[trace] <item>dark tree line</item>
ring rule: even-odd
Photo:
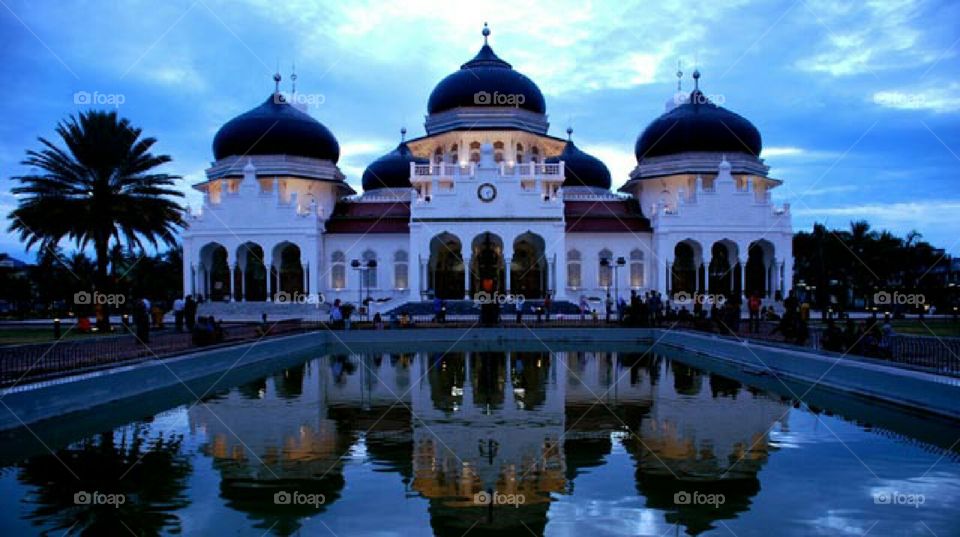
[[[951,281],[955,283],[958,275],[951,271],[952,258],[943,251],[922,240],[919,232],[913,231],[901,238],[886,230],[880,231],[872,229],[866,221],[854,221],[847,230],[829,230],[823,225],[815,223],[812,232],[796,232],[793,241],[793,251],[795,260],[794,285],[797,290],[818,307],[832,306],[845,309],[869,308],[875,305],[874,298],[879,292],[923,294],[927,305],[934,305],[943,312],[952,307],[957,299],[956,287],[950,285]]]
[[[92,293],[99,280],[95,261],[83,252],[65,253],[58,248],[40,250],[34,264],[19,268],[0,266],[0,314],[10,317],[49,316],[65,316],[70,313],[92,315],[93,304],[78,304],[74,301],[78,292]],[[147,298],[168,308],[175,298],[182,295],[182,251],[179,247],[152,255],[116,246],[108,251],[107,279],[112,293],[126,297],[123,303],[128,304],[135,298]],[[0,253],[0,263],[8,256]]]

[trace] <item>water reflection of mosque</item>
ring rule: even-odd
[[[436,535],[490,534],[512,529],[543,535],[551,500],[572,492],[577,476],[591,467],[602,465],[618,441],[635,461],[635,484],[646,508],[663,511],[664,527],[677,524],[690,534],[700,533],[748,508],[760,488],[757,476],[770,451],[766,433],[788,410],[784,403],[741,387],[737,382],[655,356],[608,353],[566,353],[450,353],[444,354],[336,356],[319,359],[233,390],[190,410],[191,427],[208,435],[204,450],[221,474],[221,494],[229,506],[248,514],[259,526],[283,534],[295,532],[304,517],[321,513],[340,497],[344,490],[343,465],[351,450],[361,444],[375,465],[399,474],[408,490],[429,500],[430,523]],[[327,503],[318,507],[274,507],[272,497],[277,490],[324,493]],[[474,495],[485,490],[525,496],[524,507],[477,505]],[[681,491],[725,494],[723,506],[675,505],[674,495]]]

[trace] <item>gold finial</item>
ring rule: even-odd
[[[482,32],[482,34],[484,38],[484,44],[487,45],[488,43],[488,38],[491,32],[488,26],[487,22],[484,22],[484,26]]]

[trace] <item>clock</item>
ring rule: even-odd
[[[497,194],[496,188],[493,184],[489,183],[483,183],[478,187],[477,194],[479,199],[484,202],[490,202],[494,200]]]

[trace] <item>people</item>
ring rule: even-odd
[[[197,303],[192,294],[186,297],[183,311],[185,324],[188,331],[192,332],[196,323]]]
[[[753,293],[749,299],[748,304],[749,315],[750,331],[755,334],[759,332],[761,314],[760,314],[762,303],[762,301],[757,293]]]
[[[586,313],[588,312],[589,308],[587,299],[585,295],[581,295],[579,300],[580,318],[581,322],[585,320]]]
[[[135,327],[135,333],[138,341],[145,345],[149,342],[149,301],[145,298],[133,302],[133,315]]]
[[[343,316],[341,308],[341,299],[336,299],[330,310],[329,317],[332,328],[339,330],[343,322]]]
[[[550,320],[550,315],[552,303],[552,299],[550,293],[547,293],[543,304],[543,308],[545,316],[545,319],[548,323]]]
[[[608,323],[610,322],[612,313],[613,305],[614,303],[610,293],[607,291],[605,299],[605,322]]]
[[[178,297],[173,303],[173,309],[175,324],[175,330],[179,333],[183,331],[184,321],[185,302],[182,297]]]
[[[384,326],[383,320],[380,312],[376,312],[373,318],[374,329],[378,330],[383,330]]]
[[[434,322],[441,323],[443,322],[442,314],[443,302],[439,296],[435,296],[433,300],[433,304]]]

